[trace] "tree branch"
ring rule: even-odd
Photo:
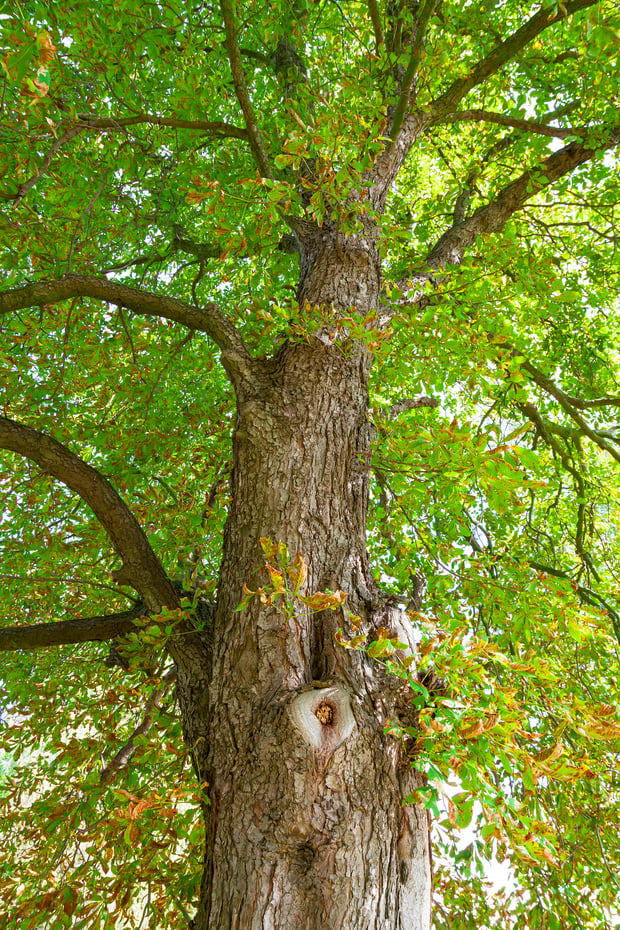
[[[172,668],[162,678],[163,686],[153,691],[147,700],[142,721],[135,729],[127,741],[115,755],[111,761],[102,770],[100,774],[100,785],[107,785],[119,771],[126,767],[137,748],[136,739],[147,734],[151,728],[157,711],[170,685],[176,679],[176,669]]]
[[[103,131],[113,131],[144,123],[151,125],[180,129],[185,129],[203,132],[207,132],[219,137],[229,137],[248,141],[248,132],[243,128],[220,121],[190,120],[173,117],[159,117],[146,114],[123,118],[104,118],[94,117],[87,114],[81,114],[77,117],[80,121],[80,129],[88,128]]]
[[[4,199],[13,199],[13,208],[17,207],[25,197],[29,191],[35,184],[47,171],[54,157],[62,147],[64,145],[81,132],[81,127],[74,127],[57,139],[45,156],[41,165],[36,174],[31,177],[19,185],[17,193],[10,198],[6,195]]]
[[[605,139],[598,135],[595,144],[586,140],[572,143],[555,152],[539,164],[527,170],[504,188],[494,200],[480,208],[467,219],[455,224],[445,232],[427,256],[426,263],[429,270],[459,264],[466,250],[475,240],[477,236],[501,230],[510,216],[523,206],[526,201],[576,168],[604,151],[617,145],[620,140],[620,126],[609,130]]]
[[[236,95],[242,110],[246,126],[249,143],[257,165],[262,176],[272,178],[273,174],[269,162],[262,140],[254,112],[249,96],[242,65],[239,47],[237,43],[233,9],[231,0],[220,0],[220,4],[224,21],[226,38],[225,42],[231,70]]]
[[[368,0],[369,10],[375,37],[375,50],[377,53],[384,40],[380,15],[376,0]]]
[[[528,44],[546,29],[574,13],[598,4],[601,0],[570,0],[566,3],[558,3],[540,10],[526,24],[497,46],[475,66],[467,76],[457,80],[425,111],[411,107],[405,111],[399,134],[384,148],[364,181],[370,189],[369,200],[376,209],[382,209],[390,189],[411,148],[419,137],[434,124],[442,122],[448,114],[454,113],[461,100],[476,86],[498,71],[502,66],[510,61]]]
[[[197,242],[188,238],[180,227],[173,226],[173,236],[169,245],[161,252],[149,252],[130,260],[113,265],[103,269],[104,273],[120,271],[143,264],[154,264],[163,262],[177,253],[181,253],[194,255],[199,261],[203,262],[221,257],[224,251],[221,247],[209,242]],[[248,255],[249,251],[244,253]]]
[[[126,634],[136,628],[133,621],[146,613],[143,605],[138,605],[130,610],[110,615],[76,619],[23,626],[12,626],[0,630],[0,652],[46,648],[56,646],[98,641],[106,641]]]
[[[604,451],[611,455],[620,464],[620,452],[609,443],[606,437],[598,431],[591,428],[571,402],[570,398],[549,378],[539,369],[525,359],[521,364],[521,368],[526,371],[533,381],[547,393],[556,399],[565,412],[578,426],[582,433]],[[515,356],[520,354],[513,349]]]
[[[22,308],[51,304],[77,296],[89,297],[119,305],[143,315],[160,317],[180,323],[190,328],[207,334],[222,350],[234,353],[246,359],[251,356],[241,336],[231,321],[225,318],[216,304],[212,302],[201,308],[196,308],[178,299],[159,295],[102,278],[84,275],[71,275],[60,279],[40,282],[0,293],[0,315]]]
[[[538,385],[562,404],[567,404],[575,408],[582,409],[595,408],[609,406],[616,406],[620,407],[620,397],[609,396],[587,400],[581,399],[568,394],[560,388],[547,376],[539,369],[527,360],[522,362],[521,366]],[[520,355],[516,349],[512,349],[515,355]]]
[[[540,10],[529,19],[523,26],[501,43],[475,65],[469,74],[456,80],[433,104],[431,122],[438,122],[449,112],[455,109],[459,102],[475,87],[497,72],[502,66],[512,60],[524,47],[530,43],[543,31],[579,11],[597,5],[601,0],[570,0],[565,3],[555,3]]]
[[[521,119],[482,109],[470,109],[448,114],[439,122],[446,123],[453,123],[465,121],[475,121],[488,122],[521,130],[526,132],[564,139],[568,137],[580,136],[587,132],[588,128],[569,128],[565,129],[553,127],[541,122],[533,120]]]
[[[387,410],[387,416],[388,420],[393,420],[399,416],[404,412],[414,409],[425,408],[435,408],[439,406],[439,399],[429,396],[416,396],[418,397],[407,398],[391,404]]]
[[[100,131],[113,131],[144,123],[148,124],[180,129],[189,129],[202,132],[208,132],[218,137],[228,137],[248,140],[247,130],[219,121],[187,120],[171,117],[158,117],[145,114],[120,119],[92,117],[86,114],[78,115],[79,123],[69,129],[55,141],[43,159],[41,166],[36,173],[19,185],[17,192],[13,195],[2,195],[4,199],[13,200],[13,208],[19,205],[33,186],[46,173],[59,150],[68,142],[87,129],[94,129]]]
[[[144,532],[127,506],[107,479],[60,443],[44,433],[0,416],[0,447],[17,453],[36,463],[42,470],[59,480],[82,498],[98,519],[123,562],[123,579],[138,591],[148,609],[156,613],[164,606],[175,608],[179,606],[178,596],[150,545]]]
[[[394,113],[390,135],[392,142],[397,138],[403,123],[404,117],[410,103],[412,87],[419,63],[422,49],[422,44],[427,25],[437,5],[437,0],[425,0],[419,14],[414,40],[412,45],[410,57],[402,82],[400,96]]]

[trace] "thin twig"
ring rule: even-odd
[[[76,126],[69,130],[54,143],[44,158],[42,164],[37,173],[28,179],[19,186],[17,193],[14,197],[12,207],[15,208],[22,202],[28,192],[36,183],[48,170],[55,156],[61,148],[84,129],[80,126]]]
[[[88,214],[103,191],[110,169],[108,167],[104,172],[101,182],[97,190],[91,199],[81,212],[76,222],[73,236],[70,243],[67,260],[67,268],[66,273],[70,275],[74,247],[83,218]]]
[[[142,721],[134,730],[128,740],[118,751],[110,762],[101,770],[99,782],[101,786],[107,785],[119,771],[127,766],[137,749],[136,739],[146,735],[152,727],[156,714],[163,698],[169,689],[170,685],[176,678],[176,670],[174,666],[162,676],[163,686],[153,691],[147,700]]]
[[[594,127],[573,127],[564,129],[553,127],[545,123],[532,120],[516,118],[499,113],[477,109],[470,109],[446,115],[441,121],[453,123],[465,121],[477,121],[493,123],[537,134],[564,139],[570,137],[580,137]]]

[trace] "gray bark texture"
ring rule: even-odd
[[[333,636],[347,621],[342,611],[311,612],[301,603],[287,614],[254,598],[238,613],[244,583],[253,590],[267,583],[259,537],[285,542],[292,557],[301,552],[308,564],[307,592],[344,590],[348,608],[370,633],[380,625],[395,629],[401,615],[385,603],[369,569],[365,537],[372,430],[368,417],[368,382],[372,359],[367,349],[331,332],[329,326],[308,340],[284,343],[273,357],[239,365],[235,353],[222,355],[237,396],[231,504],[225,537],[212,642],[212,665],[205,709],[185,707],[186,734],[204,733],[194,751],[196,768],[209,796],[204,876],[194,930],[429,930],[431,871],[428,815],[424,809],[402,803],[420,783],[398,741],[383,732],[403,696],[400,682],[360,652],[344,650]],[[343,253],[330,231],[295,230],[300,242],[300,301],[363,315],[378,306],[380,267],[371,239],[360,241]],[[191,720],[192,713],[205,713],[206,721]]]

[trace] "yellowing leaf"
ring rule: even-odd
[[[57,47],[53,44],[50,36],[48,32],[42,29],[37,35],[37,41],[39,48],[39,59],[43,65],[56,58]]]
[[[135,845],[139,838],[139,829],[137,825],[134,821],[130,821],[127,826],[124,832],[123,838],[126,845],[130,846]]]
[[[342,591],[334,592],[318,592],[312,595],[302,597],[299,599],[313,611],[317,611],[331,609],[333,610],[342,605],[348,595]]]
[[[541,751],[534,756],[535,760],[538,762],[545,762],[550,763],[556,760],[563,752],[563,743],[561,739],[559,739],[549,748]]]
[[[483,723],[483,728],[484,732],[490,731],[492,729],[497,725],[500,719],[500,715],[497,711],[488,715],[485,719]]]
[[[609,740],[620,739],[620,726],[606,725],[599,721],[595,720],[586,720],[584,730],[587,736],[597,739]]]
[[[294,586],[294,594],[297,594],[307,581],[308,573],[307,565],[302,555],[299,553],[293,563],[288,566],[287,572]]]
[[[451,798],[447,798],[448,816],[449,821],[453,827],[457,828],[457,809],[454,803]]]
[[[464,740],[473,739],[483,734],[484,730],[484,724],[483,720],[478,720],[471,724],[463,727],[458,730],[459,736]]]
[[[266,566],[270,576],[271,585],[275,594],[282,594],[286,591],[282,572],[279,571],[269,564],[266,565]]]
[[[275,559],[277,554],[277,546],[267,537],[260,537],[259,541],[264,554],[267,559]]]

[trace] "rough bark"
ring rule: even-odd
[[[335,644],[334,634],[345,618],[338,612],[311,613],[300,603],[287,615],[255,598],[239,613],[243,582],[253,589],[266,583],[259,537],[285,542],[293,558],[300,551],[308,561],[307,592],[342,589],[348,593],[347,606],[370,628],[391,622],[369,570],[365,539],[371,428],[367,417],[370,352],[362,345],[334,339],[327,329],[307,342],[286,342],[272,359],[254,361],[251,376],[225,358],[237,393],[238,414],[235,432],[231,507],[226,530],[213,637],[213,659],[208,712],[209,750],[206,773],[210,798],[204,880],[194,930],[287,930],[298,927],[307,930],[426,930],[430,922],[430,863],[427,812],[402,802],[418,785],[399,744],[382,731],[397,698],[397,688],[376,664]],[[378,304],[380,263],[371,245],[360,241],[343,251],[330,232],[300,234],[301,271],[300,299],[362,314]]]

